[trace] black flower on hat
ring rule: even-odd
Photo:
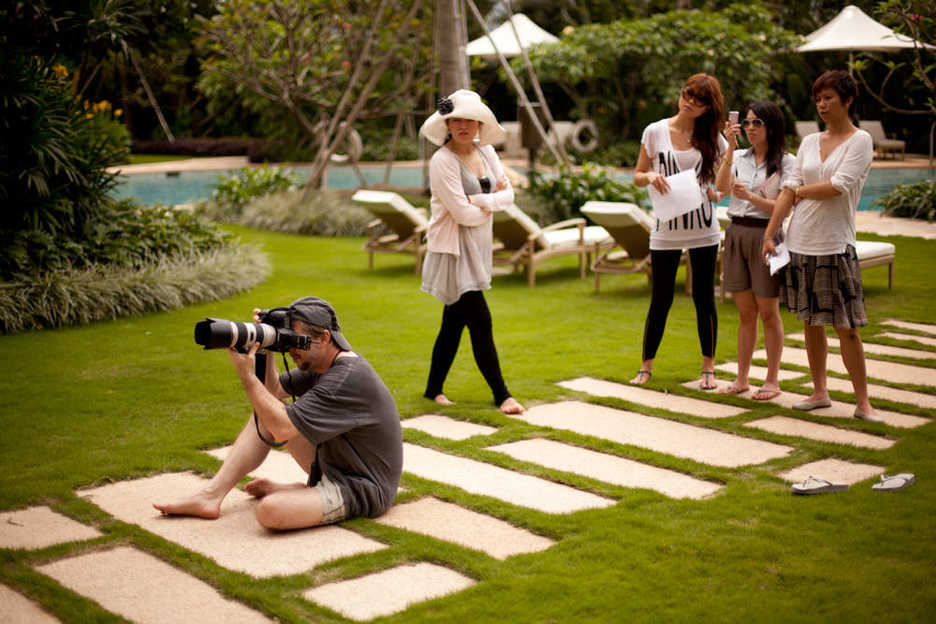
[[[440,114],[445,115],[451,113],[454,109],[454,105],[450,98],[440,98],[437,103],[437,109]]]

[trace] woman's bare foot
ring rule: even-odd
[[[779,386],[767,384],[765,384],[753,394],[751,398],[755,400],[762,401],[770,400],[780,395],[781,393]]]
[[[258,478],[246,484],[245,488],[245,492],[254,497],[261,498],[269,494],[280,491],[300,488],[304,488],[306,484],[296,483],[285,484],[275,482],[265,478]]]
[[[716,391],[720,394],[739,394],[748,390],[749,390],[749,385],[745,383],[746,384],[740,384],[736,381],[726,386],[721,388]]]
[[[167,503],[161,504],[153,503],[154,507],[165,515],[176,515],[198,517],[208,519],[215,519],[219,517],[220,511],[221,500],[201,492],[186,499],[171,503]]]
[[[511,396],[501,403],[499,407],[502,412],[506,414],[524,414],[525,408]]]
[[[455,405],[455,402],[448,399],[445,395],[440,393],[433,398],[434,402],[440,405],[447,406]]]

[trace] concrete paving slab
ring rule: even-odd
[[[119,547],[110,550],[98,551],[55,561],[35,568],[40,572],[51,577],[66,587],[98,603],[105,609],[134,622],[147,623],[184,622],[214,624],[218,622],[269,623],[273,620],[242,604],[224,597],[208,584],[151,555],[130,547]]]
[[[912,349],[863,341],[864,350],[866,354],[884,355],[912,359],[936,359],[936,352]],[[827,336],[828,346],[836,349],[840,348],[840,342],[837,337]],[[797,334],[791,334],[786,337],[788,338],[805,342],[805,335],[801,333]]]
[[[888,362],[866,358],[866,368],[869,377],[896,383],[901,383],[928,386],[936,386],[936,368],[927,368],[892,362]],[[783,351],[783,363],[808,367],[807,350],[786,346]],[[827,361],[827,370],[843,374],[848,374],[840,355],[829,354]],[[759,350],[754,353],[754,359],[766,359],[766,350]]]
[[[881,323],[902,329],[921,332],[936,336],[936,325],[919,323],[907,322],[896,319],[884,319]]]
[[[885,424],[901,428],[913,428],[929,423],[930,419],[886,410],[876,410],[877,415],[882,419]],[[756,388],[734,395],[743,398],[762,404],[768,403],[791,409],[794,403],[807,399],[808,395],[801,394],[784,391],[778,396],[766,401],[755,401],[751,398]],[[812,410],[812,414],[825,417],[836,418],[853,418],[855,406],[851,404],[833,400],[830,407]],[[726,387],[731,383],[725,380],[715,380],[718,388]]]
[[[749,368],[748,378],[754,380],[764,380],[767,376],[768,369],[762,366],[752,365]],[[798,378],[809,373],[806,373],[788,370],[781,368],[778,372],[778,381],[782,382]],[[714,366],[716,370],[726,372],[737,376],[738,366],[737,362],[729,362]]]
[[[818,441],[842,444],[878,450],[892,447],[896,441],[860,432],[847,430],[803,420],[782,416],[774,416],[745,423],[745,427],[751,427],[781,435],[800,437]]]
[[[868,383],[868,394],[873,398],[885,399],[925,408],[936,409],[936,395],[904,390],[876,384]],[[836,377],[827,377],[827,386],[829,390],[838,391],[853,394],[853,387],[850,380]],[[805,386],[813,388],[812,382],[807,382]]]
[[[526,507],[554,514],[570,513],[586,509],[607,507],[615,504],[615,501],[564,485],[478,461],[456,456],[404,442],[404,471],[426,479],[437,481],[458,487],[471,493],[493,497],[515,505]]]
[[[789,454],[794,448],[660,418],[593,404],[575,401],[557,403],[535,406],[514,417],[536,425],[565,430],[694,460],[706,464],[729,467],[758,464]]]
[[[423,562],[413,565],[403,565],[358,578],[326,584],[302,593],[305,598],[355,620],[364,621],[393,614],[402,611],[413,604],[455,593],[474,585],[475,581],[455,571],[430,563]]]
[[[673,498],[701,499],[710,497],[722,489],[723,485],[697,479],[683,473],[652,466],[624,458],[546,439],[531,439],[489,447],[487,450],[503,453],[520,460],[538,464],[554,469],[589,477],[601,481],[625,487],[651,489]]]
[[[93,539],[102,535],[98,530],[55,512],[46,506],[35,506],[19,510],[0,513],[0,548],[19,549],[40,549],[59,544],[75,541]]]
[[[831,458],[811,462],[792,469],[779,475],[781,478],[791,483],[802,482],[810,476],[821,478],[834,483],[846,483],[850,485],[884,473],[886,468],[874,465],[855,463]]]
[[[298,574],[333,559],[382,550],[386,545],[335,525],[288,532],[273,532],[262,527],[255,518],[254,511],[256,500],[237,488],[231,491],[222,505],[220,518],[213,520],[183,517],[166,517],[152,507],[152,502],[177,499],[181,494],[194,493],[206,486],[208,480],[190,473],[171,473],[116,483],[78,493],[121,521],[133,524],[213,560],[223,567],[258,577]]]
[[[875,335],[878,337],[890,338],[890,339],[915,342],[925,346],[936,347],[936,338],[932,338],[916,335],[906,334],[894,332],[883,332]]]
[[[7,624],[57,624],[60,620],[45,611],[37,604],[16,591],[0,583],[0,613]]]
[[[411,502],[394,506],[384,515],[376,519],[378,523],[425,535],[483,552],[501,561],[513,555],[544,551],[556,543],[552,540],[514,526],[502,520],[483,514],[431,497],[427,497]]]
[[[714,403],[694,398],[670,394],[640,387],[587,377],[582,377],[558,383],[562,387],[598,396],[613,397],[655,408],[706,418],[723,418],[736,416],[748,410],[725,404]],[[695,388],[699,383],[695,382]]]
[[[248,475],[253,478],[265,478],[282,483],[302,482],[307,483],[308,475],[288,452],[276,450],[270,450],[269,454],[259,468]],[[206,451],[209,454],[223,461],[231,450],[231,446],[223,447]]]
[[[454,440],[464,440],[477,435],[490,435],[496,432],[498,428],[456,420],[445,416],[437,415],[424,415],[418,417],[406,419],[400,422],[402,427],[415,429],[436,437]]]

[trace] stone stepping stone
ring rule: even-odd
[[[68,542],[93,539],[103,535],[98,530],[55,512],[46,506],[35,506],[19,510],[0,513],[0,548],[19,549],[39,549]]]
[[[685,474],[652,466],[624,458],[546,439],[530,439],[490,447],[486,450],[503,453],[520,460],[626,487],[651,489],[673,498],[703,499],[711,496],[723,489],[722,485],[693,478]]]
[[[916,342],[922,345],[932,347],[936,347],[936,338],[931,338],[915,335],[906,334],[891,332],[883,332],[875,336],[880,337],[889,338],[894,340],[911,341]]]
[[[401,426],[418,430],[433,436],[453,440],[464,440],[477,435],[490,435],[496,432],[498,428],[456,420],[445,416],[435,415],[424,415],[401,421]]]
[[[364,621],[397,613],[414,604],[455,593],[474,585],[475,581],[457,572],[441,566],[425,562],[412,565],[402,565],[358,578],[330,583],[302,592],[305,598],[355,620]]]
[[[730,405],[710,402],[694,398],[670,394],[640,387],[587,377],[582,377],[557,384],[565,388],[587,393],[596,396],[613,397],[654,408],[706,418],[723,418],[736,416],[748,410]]]
[[[803,420],[782,416],[775,416],[749,422],[743,425],[781,435],[805,438],[818,441],[836,443],[877,450],[891,448],[896,441],[860,432],[847,430]]]
[[[810,476],[820,478],[835,483],[846,483],[850,485],[884,473],[886,468],[874,465],[855,463],[831,458],[811,462],[792,469],[779,475],[783,479],[792,483],[802,482]]]
[[[288,532],[272,532],[262,527],[254,517],[255,500],[237,487],[230,492],[222,505],[220,518],[211,521],[199,518],[164,516],[151,506],[154,501],[169,501],[204,488],[208,480],[190,473],[171,473],[116,483],[77,493],[119,520],[136,525],[183,547],[206,556],[226,568],[258,577],[295,574],[304,572],[322,563],[336,559],[384,549],[386,545],[335,525]]]
[[[496,559],[503,560],[511,556],[543,551],[555,544],[553,540],[516,527],[499,519],[432,497],[427,497],[411,502],[394,506],[384,515],[376,519],[378,523],[421,534],[483,552]]]
[[[66,587],[98,603],[105,609],[134,622],[143,623],[184,622],[214,624],[218,622],[257,623],[269,623],[274,620],[242,604],[224,597],[210,585],[149,554],[131,547],[124,546],[108,550],[98,551],[56,561],[36,567],[38,571],[56,580]],[[253,551],[254,556],[261,553]]]
[[[884,410],[876,410],[877,415],[888,425],[901,428],[913,428],[929,423],[930,419]],[[796,402],[808,399],[808,395],[800,394],[784,391],[778,396],[766,401],[756,401],[751,398],[756,388],[734,395],[762,404],[771,404],[790,409]],[[835,418],[853,418],[855,406],[847,403],[833,400],[830,407],[811,410],[810,413],[819,416]],[[731,383],[725,380],[715,380],[718,388],[726,387]],[[687,382],[686,387],[693,387],[694,382]],[[850,388],[850,382],[846,382]]]
[[[912,359],[936,359],[936,353],[930,351],[910,349],[906,348],[863,341],[864,350],[866,354],[884,355]],[[837,337],[827,336],[828,345],[833,348],[840,348],[840,342]],[[805,342],[805,335],[801,333],[787,336],[788,338]]]
[[[471,493],[499,499],[512,504],[554,514],[570,513],[587,509],[608,507],[614,505],[615,501],[544,479],[506,469],[479,461],[452,455],[409,443],[404,443],[404,471],[423,478],[452,485]]]
[[[761,380],[766,379],[768,371],[767,367],[752,365],[749,368],[748,379]],[[781,368],[778,372],[778,381],[782,382],[802,377],[808,373],[787,370]],[[738,366],[737,362],[730,362],[714,366],[716,370],[723,371],[737,376]]]
[[[716,466],[733,467],[763,463],[772,459],[786,456],[792,451],[792,447],[744,437],[666,419],[578,401],[568,401],[532,407],[523,414],[512,416],[535,425],[570,431],[607,440],[621,444],[635,446]]]
[[[866,358],[866,369],[869,377],[896,383],[910,384],[926,386],[936,386],[936,368],[927,368]],[[783,363],[788,364],[808,367],[807,350],[786,346],[783,351]],[[827,370],[843,374],[848,374],[841,357],[831,353],[827,359]],[[755,352],[753,356],[756,359],[766,359],[766,351],[762,349]]]
[[[56,624],[61,621],[46,612],[41,607],[18,592],[0,583],[0,612],[4,621],[12,624],[17,623],[28,624]]]
[[[874,398],[884,399],[930,409],[936,409],[936,395],[904,390],[876,384],[868,383],[868,389],[869,395]],[[853,394],[853,388],[850,380],[836,377],[827,377],[827,389]],[[805,386],[813,388],[812,382],[807,382]]]
[[[916,331],[936,336],[936,325],[907,322],[895,319],[887,319],[880,322],[883,324],[889,325],[907,330]]]

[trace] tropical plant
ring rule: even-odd
[[[580,207],[590,200],[627,202],[645,206],[650,205],[646,191],[631,183],[624,182],[616,178],[605,169],[590,163],[585,163],[580,172],[566,165],[560,166],[557,174],[543,174],[533,171],[529,176],[529,193],[539,198],[545,205],[549,206],[551,221],[559,221],[578,216]]]
[[[268,194],[283,191],[296,186],[298,182],[295,175],[283,168],[265,165],[260,168],[245,168],[229,176],[219,176],[219,182],[212,194],[212,201],[223,206],[233,214],[240,214],[244,206],[252,200]]]
[[[921,219],[929,221],[936,221],[936,180],[924,180],[919,182],[897,185],[892,191],[874,201],[876,205],[882,207],[884,214],[888,216]]]

